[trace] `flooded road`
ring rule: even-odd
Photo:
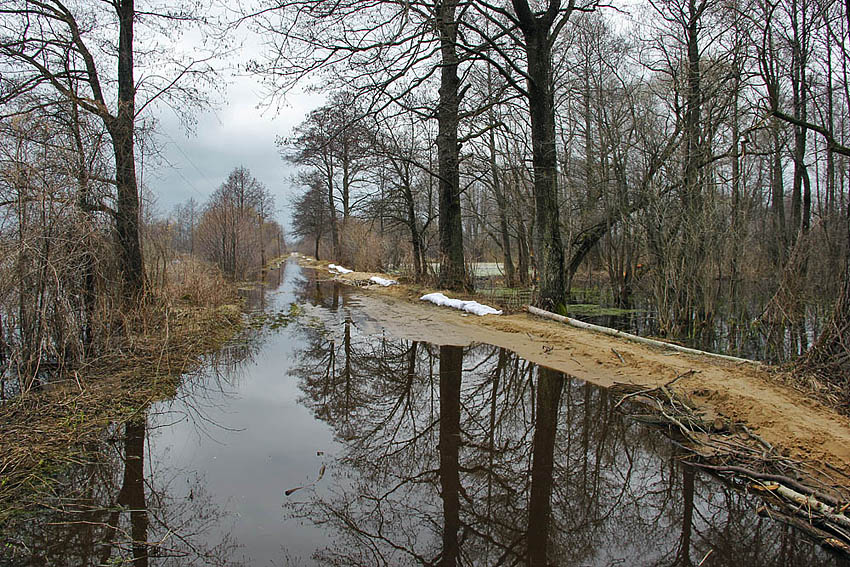
[[[461,347],[394,339],[358,312],[356,294],[332,282],[317,282],[314,275],[291,262],[277,275],[279,286],[249,292],[249,301],[259,312],[243,338],[211,358],[202,371],[187,377],[176,399],[158,403],[128,425],[105,433],[97,459],[61,473],[56,495],[2,536],[1,565],[553,565],[586,566],[635,565],[813,566],[846,564],[780,523],[756,515],[760,499],[681,464],[675,447],[663,436],[622,416],[608,391],[527,362],[508,350],[488,345]]]

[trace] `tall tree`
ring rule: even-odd
[[[440,41],[440,86],[439,90],[437,147],[439,168],[439,222],[441,262],[440,286],[450,289],[461,289],[471,287],[465,271],[461,209],[458,132],[460,99],[460,80],[458,76],[459,59],[457,51],[458,29],[457,14],[458,2],[454,0],[444,0],[433,4]]]
[[[524,47],[527,60],[527,97],[531,119],[533,160],[534,168],[534,192],[536,208],[536,252],[538,256],[540,279],[540,304],[549,309],[559,309],[565,302],[564,254],[560,226],[560,211],[557,176],[557,152],[555,130],[554,82],[552,64],[552,51],[555,41],[574,10],[575,2],[571,0],[565,8],[559,0],[548,0],[542,13],[534,13],[527,0],[511,0],[524,38]]]
[[[399,0],[384,2],[363,2],[355,0],[289,0],[281,2],[271,2],[251,17],[254,24],[272,43],[269,55],[255,66],[278,93],[286,93],[296,84],[302,86],[312,79],[317,87],[343,84],[369,103],[365,105],[367,111],[393,107],[416,89],[431,87],[433,75],[440,75],[439,100],[435,109],[410,109],[424,118],[437,118],[439,132],[437,137],[440,222],[441,284],[447,288],[460,289],[469,286],[465,271],[460,206],[458,123],[460,119],[458,112],[463,98],[458,68],[463,59],[457,53],[458,21],[465,4],[454,0],[444,2]]]
[[[566,300],[563,245],[561,236],[556,133],[555,84],[553,55],[555,46],[576,7],[575,0],[571,0],[565,5],[559,0],[548,0],[542,3],[529,2],[525,0],[511,0],[513,11],[485,1],[473,2],[474,7],[487,21],[488,27],[472,24],[466,24],[466,30],[480,39],[480,45],[466,47],[496,67],[505,79],[522,93],[526,99],[530,115],[532,156],[534,174],[533,189],[535,204],[535,244],[540,282],[539,304],[548,309],[562,309]],[[516,47],[525,61],[525,70],[516,59]],[[517,74],[526,82],[524,88],[516,79]],[[592,3],[577,9],[592,10]],[[496,30],[491,35],[489,26]]]
[[[3,98],[8,100],[29,92],[51,90],[78,108],[99,118],[108,132],[112,143],[116,194],[111,212],[114,221],[126,296],[135,297],[143,291],[145,282],[139,227],[140,199],[135,160],[136,120],[140,112],[155,100],[169,101],[170,97],[190,94],[191,98],[197,97],[198,91],[185,88],[177,95],[179,83],[204,71],[196,67],[196,61],[182,62],[171,59],[173,65],[159,64],[160,71],[166,69],[175,71],[174,76],[156,75],[161,80],[138,81],[135,73],[136,65],[135,27],[137,23],[152,20],[169,24],[194,20],[193,14],[186,10],[159,11],[153,4],[138,10],[134,0],[111,0],[102,4],[60,0],[3,0],[0,4],[0,58],[9,66],[7,76],[3,78]],[[142,88],[148,96],[142,105],[137,105],[137,93]],[[162,56],[166,51],[155,49],[145,51],[147,55]],[[114,60],[103,55],[112,51],[104,46],[114,45]]]
[[[307,168],[306,174],[314,179],[321,179],[325,190],[328,218],[332,238],[334,259],[338,261],[349,261],[341,257],[340,234],[343,226],[359,207],[364,199],[363,190],[368,183],[367,174],[372,163],[374,133],[366,126],[365,114],[354,93],[347,91],[333,92],[326,104],[310,112],[306,119],[294,129],[292,136],[281,141],[284,158],[294,164]]]

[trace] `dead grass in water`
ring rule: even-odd
[[[115,349],[91,361],[60,381],[51,383],[46,390],[29,393],[0,405],[0,525],[50,490],[53,476],[68,465],[88,463],[88,453],[111,424],[123,424],[146,410],[151,403],[171,397],[176,393],[182,375],[196,368],[201,362],[201,357],[220,348],[242,328],[242,314],[235,288],[229,284],[213,269],[188,260],[193,265],[176,268],[173,277],[155,291],[147,305],[125,317],[126,338]]]

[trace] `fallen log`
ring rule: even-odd
[[[529,305],[527,309],[529,313],[578,328],[594,331],[606,335],[623,338],[631,341],[684,353],[717,358],[733,362],[761,365],[759,361],[752,360],[695,349],[658,340],[639,336],[614,329],[593,324],[560,315]]]
[[[791,516],[764,506],[757,509],[758,516],[770,518],[787,524],[803,532],[822,546],[832,549],[845,555],[850,557],[850,545],[842,540],[823,530],[814,526],[807,521],[795,516]]]
[[[787,476],[760,472],[740,466],[730,465],[724,465],[720,466],[696,462],[691,462],[692,465],[721,474],[725,473],[730,474],[735,474],[766,483],[772,483],[778,485],[783,485],[792,489],[789,495],[795,491],[795,498],[803,499],[809,497],[833,508],[836,513],[841,513],[836,510],[841,507],[841,503],[835,498],[829,495],[815,490]],[[803,503],[803,500],[798,500],[798,503]]]
[[[850,529],[850,519],[836,508],[818,500],[813,496],[803,494],[779,483],[775,483],[764,486],[764,490],[769,490],[801,507],[805,512],[810,513],[813,511],[820,515],[829,522],[836,524],[845,529]]]

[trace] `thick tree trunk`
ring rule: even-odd
[[[453,290],[468,290],[471,286],[465,270],[460,193],[458,127],[460,97],[459,93],[458,58],[456,50],[457,24],[455,20],[457,0],[446,0],[436,4],[438,25],[440,35],[441,67],[441,79],[439,94],[437,150],[438,154],[439,190],[440,274],[440,287]]]
[[[125,294],[129,297],[136,297],[144,291],[145,275],[140,239],[139,194],[135,166],[134,143],[135,121],[135,92],[133,50],[133,25],[135,12],[133,0],[121,0],[117,5],[119,21],[118,68],[118,108],[115,117],[107,121],[107,128],[113,143],[116,171],[117,199],[115,219],[121,266],[124,276]]]
[[[564,254],[560,231],[560,220],[557,177],[557,159],[555,129],[554,97],[551,72],[551,49],[548,35],[549,27],[539,23],[532,27],[524,27],[528,62],[528,97],[531,119],[536,219],[535,250],[538,263],[540,287],[539,305],[548,310],[557,310],[565,304],[566,292],[564,277]]]

